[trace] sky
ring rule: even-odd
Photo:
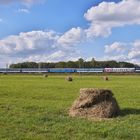
[[[67,1],[69,0],[0,0],[0,67],[6,67],[7,63],[9,65],[13,63],[24,62],[28,61],[43,62],[51,62],[75,60],[82,58],[86,61],[91,60],[93,57],[97,60],[109,60],[124,61],[131,62],[136,64],[140,64],[140,0],[73,0]]]

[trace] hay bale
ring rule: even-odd
[[[73,104],[69,111],[69,115],[73,117],[79,117],[96,118],[110,118],[115,117],[119,114],[119,110],[120,110],[116,100],[113,96],[113,94],[110,90],[104,89],[85,88],[84,88],[82,89],[80,89],[80,95],[76,101]]]
[[[67,76],[65,80],[68,81],[73,81],[73,78],[69,76],[68,77]]]
[[[49,76],[46,74],[44,74],[43,77],[47,78]]]
[[[106,75],[105,77],[104,75],[103,80],[108,81],[109,79]]]
[[[3,75],[7,75],[7,73],[5,72],[3,72]]]

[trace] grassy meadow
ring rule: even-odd
[[[69,82],[65,81],[65,76],[50,76],[47,78],[37,75],[0,75],[0,140],[103,140],[101,139],[110,140],[140,140],[140,76],[109,76],[109,81],[104,81],[100,78],[103,76],[73,76],[74,80],[73,82]],[[80,88],[86,88],[84,87],[103,88],[107,88],[112,90],[120,106],[121,110],[121,115],[116,118],[108,120],[96,121],[69,117],[68,112],[69,107],[71,106],[74,100],[78,97]]]

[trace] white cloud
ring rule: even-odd
[[[105,37],[111,34],[111,29],[115,27],[118,27],[128,25],[132,25],[136,24],[140,25],[140,0],[122,0],[122,1],[118,3],[112,2],[103,2],[98,5],[91,8],[85,13],[84,17],[91,23],[90,27],[87,31],[87,33],[88,37],[92,37],[103,36]]]
[[[79,28],[73,28],[66,32],[59,38],[57,42],[58,44],[59,45],[65,47],[71,47],[75,46],[81,42],[82,42],[83,39],[85,39],[84,32],[81,28],[77,27]]]
[[[25,58],[22,58],[24,59],[19,61],[29,61],[42,62],[46,61],[47,62],[55,62],[59,60],[59,61],[63,61],[64,57],[65,59],[65,61],[71,59],[69,58],[73,56],[68,55],[65,51],[60,50],[56,50],[58,51],[55,51],[52,53],[48,55],[47,53],[45,54],[40,55],[42,54],[35,54],[37,55],[32,54],[32,55]]]
[[[130,62],[131,63],[140,65],[140,58],[134,59],[131,58],[127,55],[119,54],[121,55],[117,54],[119,55],[113,55],[115,56],[111,55],[113,56],[106,55],[102,58],[97,58],[97,60],[102,60],[100,61],[106,60],[104,61],[108,60],[113,60],[118,61],[122,62],[120,61]]]
[[[128,52],[128,57],[131,59],[140,59],[140,40],[137,40],[133,43],[131,43],[132,47],[129,53]]]
[[[17,11],[21,13],[26,13],[27,14],[31,12],[27,9],[18,9]]]
[[[91,8],[86,12],[84,16],[90,23],[89,28],[83,29],[79,27],[70,29],[70,30],[62,34],[57,33],[53,31],[34,31],[18,34],[20,35],[10,36],[1,40],[0,41],[0,56],[5,56],[10,57],[17,60],[13,61],[22,61],[26,60],[35,61],[52,61],[67,60],[75,58],[78,58],[79,53],[77,49],[77,46],[92,37],[92,38],[101,37],[99,36],[105,37],[110,36],[112,28],[128,25],[132,25],[136,24],[140,25],[140,0],[123,0],[119,3],[111,2],[103,2],[98,5]],[[105,46],[105,53],[109,54],[113,52],[118,54],[113,56],[113,57],[109,55],[104,57],[108,58],[106,59],[125,60],[136,61],[140,57],[139,41],[137,41],[132,43],[130,51],[127,47],[128,44],[119,42],[114,42],[113,44]],[[21,0],[20,3],[25,4],[23,5],[29,6],[36,3],[41,2],[40,0]],[[14,0],[0,0],[0,4],[7,4],[11,2],[18,2],[20,1]],[[28,9],[19,9],[19,12],[23,12],[28,13]]]
[[[105,48],[105,53],[112,53],[113,52],[118,53],[122,53],[126,51],[127,50],[126,46],[127,48],[127,44],[125,43],[118,42],[114,42],[114,43],[110,45],[106,45]]]
[[[114,55],[111,56],[107,55],[102,58],[101,60],[109,60],[122,61],[130,61],[126,55],[120,54],[121,55],[116,55],[112,56]]]
[[[31,31],[33,32],[21,33],[16,36],[10,36],[4,39],[0,40],[0,54],[15,55],[15,54],[18,55],[26,54],[35,53],[46,50],[47,51],[49,51],[54,49],[53,46],[58,37],[58,36],[55,32],[51,31],[47,32],[39,31]],[[46,49],[47,47],[47,50]]]
[[[69,60],[74,57],[77,57],[79,53],[76,47],[74,46],[81,40],[80,35],[80,28],[73,28],[72,30],[68,31],[64,34],[61,35],[53,31],[35,31],[24,33],[20,33],[19,35],[11,36],[8,37],[1,40],[0,41],[0,56],[4,56],[3,57],[7,56],[12,58],[16,56],[16,60],[27,61],[52,61]]]
[[[103,2],[98,5],[91,8],[85,13],[84,17],[90,22],[90,27],[84,31],[86,32],[88,38],[93,38],[102,36],[103,37],[108,37],[111,33],[112,28],[125,26],[128,25],[140,25],[140,0],[122,0],[122,1],[118,3],[112,2]],[[138,40],[132,43],[128,43],[114,42],[113,44],[105,46],[105,53],[107,53],[107,55],[105,55],[103,59],[108,60],[126,61],[138,63],[140,62],[140,40]]]
[[[105,48],[105,53],[107,53],[107,55],[105,55],[103,59],[108,60],[124,61],[131,62],[136,64],[140,64],[140,40],[136,40],[136,41],[128,43],[118,42],[114,42],[114,43],[110,45],[106,45]]]
[[[101,37],[106,37],[110,35],[111,33],[111,28],[108,28],[108,25],[102,24],[103,23],[97,24],[92,23],[90,27],[87,29],[85,31],[87,35],[87,38],[93,38],[103,36]]]

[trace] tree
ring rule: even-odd
[[[91,67],[96,67],[96,61],[93,57],[91,60]]]
[[[56,62],[55,68],[65,68],[65,64],[66,66],[65,62],[58,62],[57,64]]]
[[[108,67],[112,68],[116,67],[120,68],[122,67],[126,68],[127,67],[129,68],[134,67],[138,67],[138,66],[131,63],[125,62],[108,61],[96,61],[93,57],[91,61],[85,61],[84,63],[84,59],[81,58],[76,61],[60,62],[55,62],[57,63],[52,62],[48,63],[44,62],[35,63],[37,62],[25,62],[21,63],[13,64],[10,65],[10,68],[96,68],[94,67],[99,68],[103,68]]]

